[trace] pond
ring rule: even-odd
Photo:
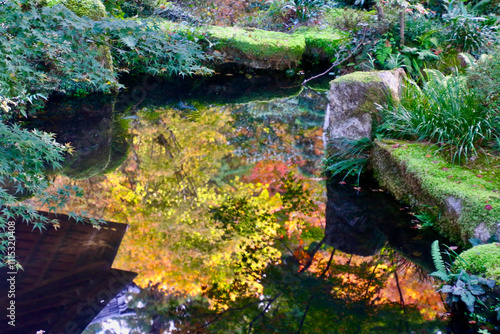
[[[350,179],[327,181],[321,172],[323,153],[322,131],[326,102],[324,89],[317,92],[299,88],[298,79],[257,74],[222,75],[203,80],[159,81],[151,77],[128,82],[131,89],[113,98],[97,96],[81,99],[51,101],[45,113],[32,121],[29,125],[57,133],[60,141],[71,142],[76,152],[68,158],[56,183],[82,187],[84,195],[71,202],[67,210],[128,225],[112,267],[137,273],[136,277],[86,329],[84,333],[424,333],[465,332],[465,325],[449,325],[447,313],[434,281],[428,274],[434,270],[430,253],[431,243],[439,237],[430,230],[419,228],[409,210],[394,200],[371,180],[362,180],[360,188],[352,185]]]

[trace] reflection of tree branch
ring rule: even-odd
[[[270,306],[282,295],[281,291],[280,293],[270,300],[269,301],[265,308],[250,322],[248,332],[250,334],[254,323],[256,321],[261,317],[265,318],[265,314]]]
[[[341,53],[344,50],[340,49],[335,56],[336,59],[331,66],[331,67],[322,73],[305,80],[302,84],[302,86],[308,87],[305,85],[310,81],[325,75],[329,73],[333,68],[341,64],[354,55],[358,50],[364,43],[366,36],[367,30],[363,29],[362,37],[352,50],[348,52],[348,53],[345,57],[341,58],[340,57]],[[310,88],[310,89],[314,91],[314,90]]]
[[[401,288],[399,282],[399,278],[397,272],[397,267],[394,271],[394,274],[398,290],[400,298],[401,306],[402,304],[403,313],[406,313],[405,303],[404,300]]]
[[[299,272],[304,272],[309,269],[309,268],[312,264],[314,259],[314,257],[317,252],[323,245],[326,237],[323,237],[323,238],[316,246],[313,250],[313,251],[310,255],[308,260],[304,266]]]
[[[282,238],[277,239],[282,242],[280,243],[284,244],[283,245],[289,252],[294,258],[299,264],[300,262],[298,258],[297,258],[293,252],[287,245]]]
[[[370,286],[373,280],[371,277],[369,280],[368,278],[368,282],[366,290],[364,295],[366,296],[368,295]],[[374,274],[375,276],[375,272],[379,264],[377,263],[374,267],[372,271],[372,278]]]
[[[311,296],[303,316],[301,320],[297,334],[300,334],[301,331],[307,315],[309,309],[313,298],[313,296]],[[320,278],[323,278],[328,271],[331,265],[336,249],[332,249],[334,250],[332,251],[328,262],[326,267],[320,276]]]
[[[306,317],[312,301],[312,297],[309,301],[303,316],[300,323],[299,328],[297,332],[297,334],[300,334],[302,328]]]
[[[258,300],[241,307],[235,308],[231,308],[227,309],[222,312],[217,314],[212,320],[207,322],[201,326],[195,329],[195,333],[203,328],[207,327],[213,323],[217,321],[225,314],[231,311],[240,311],[245,309],[253,305],[258,304],[265,302],[269,302],[271,303],[275,301],[279,296],[279,294],[277,297],[269,299]]]
[[[331,253],[329,260],[325,269],[320,276],[322,278],[324,277],[330,268],[332,262],[336,249],[333,249],[333,251]]]

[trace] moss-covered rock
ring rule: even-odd
[[[488,279],[492,279],[496,281],[500,281],[500,243],[492,243],[490,244],[479,245],[463,252],[459,255],[460,259],[455,259],[454,267],[458,269],[463,269],[473,274],[483,276]]]
[[[389,190],[396,198],[416,207],[421,211],[430,213],[436,217],[438,230],[449,237],[455,242],[464,244],[472,236],[486,241],[493,234],[500,234],[499,226],[500,220],[500,174],[497,169],[500,164],[500,157],[491,157],[487,159],[480,159],[466,166],[453,165],[443,158],[437,147],[418,143],[390,140],[392,141],[376,141],[371,157],[371,163],[375,177],[381,186]]]
[[[334,140],[339,138],[360,139],[366,137],[371,139],[372,131],[372,123],[376,117],[377,111],[376,104],[381,104],[385,102],[387,94],[392,94],[395,99],[399,98],[401,78],[405,75],[403,70],[396,70],[394,71],[362,72],[356,72],[337,78],[330,82],[331,86],[328,97],[329,101],[325,118],[325,142],[329,144]],[[326,154],[330,155],[331,151]]]
[[[249,28],[228,27],[214,26],[193,27],[186,24],[164,20],[160,26],[168,33],[180,33],[195,39],[209,39],[209,49],[220,56],[222,62],[233,62],[254,68],[283,70],[296,67],[305,55],[315,58],[326,58],[330,59],[334,57],[338,46],[349,38],[349,33],[329,27],[324,28],[314,27],[301,27],[292,34]]]
[[[221,52],[226,61],[233,61],[253,68],[282,70],[294,67],[298,65],[305,51],[306,44],[303,36],[299,35],[294,35],[257,29],[246,29],[234,27],[223,27],[213,26],[207,28],[207,33],[211,42],[214,50]]]
[[[350,35],[347,33],[331,27],[308,27],[304,26],[298,28],[293,35],[296,36],[303,36],[306,44],[306,56],[323,59],[324,58],[330,60],[335,57],[336,54],[340,45],[348,40]]]
[[[107,15],[105,6],[103,4],[100,0],[49,0],[45,3],[49,8],[57,4],[61,4],[79,16],[83,16],[88,17],[94,20],[98,20],[103,18]]]

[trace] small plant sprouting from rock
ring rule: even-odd
[[[447,294],[446,303],[450,306],[455,303],[463,302],[471,314],[475,312],[475,307],[479,305],[484,308],[488,308],[481,299],[480,297],[486,294],[485,288],[493,289],[495,285],[495,281],[474,275],[469,274],[463,269],[461,269],[457,272],[453,272],[445,263],[442,256],[439,245],[437,240],[433,242],[431,252],[435,267],[437,270],[430,275],[440,279],[446,283],[437,291],[440,291]],[[463,261],[453,250],[448,247],[449,251],[445,252],[451,257],[453,257]]]

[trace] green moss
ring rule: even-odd
[[[464,269],[473,274],[484,276],[486,278],[500,281],[500,244],[496,243],[479,245],[463,252],[459,255],[460,259],[455,259],[454,267],[458,269]]]
[[[303,35],[294,35],[278,32],[249,28],[228,27],[214,26],[194,27],[179,23],[170,22],[165,20],[161,22],[162,29],[167,33],[179,33],[193,40],[197,41],[205,39],[209,41],[209,48],[216,51],[223,52],[227,60],[249,65],[251,67],[280,69],[281,70],[297,66],[302,58],[306,48],[306,43]],[[267,66],[253,66],[260,62]]]
[[[101,19],[107,15],[105,7],[100,0],[47,0],[47,6],[51,7],[57,4],[61,4],[79,16],[85,16],[95,20]]]
[[[338,25],[342,23],[351,25],[356,25],[362,22],[369,23],[373,15],[377,15],[375,11],[366,11],[344,7],[342,8],[332,8],[325,10],[324,15],[323,13],[322,21],[330,25]]]
[[[233,50],[238,52],[242,57],[246,57],[251,60],[267,61],[275,65],[286,64],[284,67],[290,67],[297,66],[305,50],[305,40],[303,36],[297,35],[292,35],[278,32],[266,31],[258,29],[245,29],[233,27],[223,27],[213,26],[207,28],[207,32],[212,43],[215,43],[214,50],[224,51]]]
[[[483,222],[489,227],[495,226],[500,220],[500,173],[497,169],[500,165],[500,157],[491,157],[479,159],[474,163],[462,166],[452,164],[446,160],[436,146],[400,141],[384,141],[376,143],[389,153],[399,166],[404,166],[404,179],[399,181],[393,181],[386,177],[385,182],[394,183],[389,186],[390,190],[395,192],[395,196],[400,199],[410,199],[411,204],[420,205],[424,212],[429,210],[421,205],[436,204],[443,215],[440,220],[453,223],[445,228],[450,233],[458,227],[461,239],[466,240],[473,235],[474,228]],[[461,201],[461,212],[456,214],[457,218],[453,219],[453,214],[445,212],[447,207],[446,200],[451,197]],[[413,194],[403,194],[408,191],[408,186],[416,182],[418,183],[418,187],[412,187]],[[379,167],[379,174],[386,173]],[[415,179],[409,181],[408,176]],[[415,190],[421,188],[420,193]]]
[[[354,72],[349,74],[341,76],[332,81],[332,82],[339,83],[363,83],[367,84],[372,83],[377,83],[382,81],[382,79],[377,75],[374,74],[377,72]]]
[[[350,34],[338,30],[331,27],[321,28],[323,27],[304,27],[299,28],[294,32],[293,36],[303,36],[306,44],[306,54],[314,58],[327,58],[331,59],[334,58],[340,45],[348,40],[350,36]]]

